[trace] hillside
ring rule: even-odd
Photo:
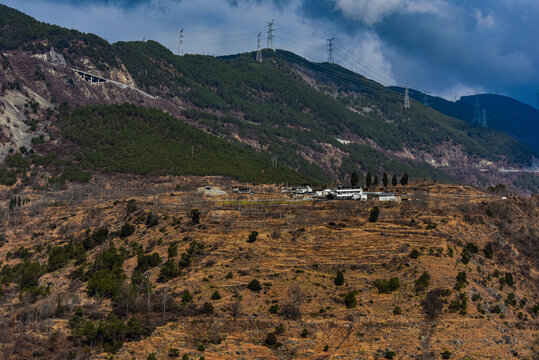
[[[362,175],[368,171],[379,176],[385,172],[399,176],[405,173],[414,178],[427,178],[445,182],[460,182],[487,187],[501,182],[512,184],[519,175],[499,172],[499,168],[523,168],[531,165],[535,154],[520,142],[496,130],[479,128],[442,114],[413,101],[411,109],[403,109],[401,96],[396,92],[334,64],[315,64],[286,51],[265,51],[263,64],[254,63],[252,53],[219,58],[193,55],[178,57],[155,41],[108,43],[96,36],[41,23],[15,10],[1,5],[0,28],[2,55],[2,98],[0,121],[4,125],[0,155],[4,157],[22,147],[36,151],[42,156],[52,149],[65,153],[65,160],[78,162],[61,149],[72,146],[59,129],[59,106],[111,105],[125,102],[166,112],[191,125],[270,160],[299,174],[302,180],[315,183],[348,182],[349,174],[356,169]],[[86,82],[72,67],[109,80],[99,84]],[[232,174],[208,165],[203,172],[209,174]],[[130,171],[119,164],[113,165],[116,170]],[[527,191],[535,191],[534,181],[530,187]],[[123,161],[111,156],[108,161]],[[266,171],[261,163],[258,172]],[[179,170],[167,169],[172,175]]]
[[[27,191],[18,194],[23,201],[2,208],[0,255],[0,350],[8,359],[109,359],[112,353],[116,359],[162,359],[179,357],[212,359],[363,358],[536,359],[539,353],[538,322],[539,301],[538,248],[539,216],[537,198],[503,200],[466,187],[414,184],[407,188],[411,201],[389,204],[337,201],[329,202],[293,201],[267,186],[256,188],[256,196],[234,197],[229,190],[234,185],[215,179],[142,177],[137,179],[99,178],[96,185],[75,186],[56,193]],[[194,189],[209,182],[229,192],[222,199],[206,198]],[[374,205],[381,206],[378,221],[367,221]]]
[[[485,94],[465,96],[454,102],[448,101],[442,98],[425,95],[415,90],[411,89],[410,96],[421,103],[426,99],[431,107],[436,110],[449,116],[472,123],[476,102],[479,102],[479,106],[480,110],[485,109],[487,116],[487,122],[489,127],[503,132],[521,141],[532,149],[537,155],[539,152],[539,141],[536,135],[539,131],[539,110],[533,107],[506,96],[491,94]],[[394,88],[398,91],[403,92],[403,88]]]

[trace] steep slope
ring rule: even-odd
[[[32,92],[56,106],[65,102],[71,106],[128,102],[165,111],[209,133],[250,148],[277,159],[277,163],[296,170],[306,178],[319,182],[346,181],[353,169],[378,174],[385,172],[400,175],[406,172],[411,176],[448,181],[458,180],[477,185],[487,185],[512,180],[514,174],[499,174],[500,167],[525,167],[531,164],[534,154],[519,142],[495,130],[478,128],[456,119],[448,117],[414,102],[411,109],[402,109],[400,94],[334,64],[315,64],[286,51],[265,51],[263,64],[254,63],[252,53],[219,58],[192,55],[178,57],[156,42],[121,42],[111,45],[98,37],[41,23],[15,10],[2,6],[0,20],[3,41],[0,45],[4,54],[5,92],[29,94],[28,101],[36,101]],[[149,98],[136,91],[111,82],[96,84],[85,82],[71,67],[138,88],[153,96]],[[38,121],[34,132],[54,127],[55,116],[40,124],[43,110],[38,109],[38,113],[26,122]],[[51,62],[54,53],[62,56],[65,64]]]

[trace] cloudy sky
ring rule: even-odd
[[[335,62],[386,85],[408,85],[419,90],[426,90],[449,99],[473,93],[485,92],[509,95],[535,106],[539,106],[539,0],[92,0],[0,0],[4,4],[18,9],[42,21],[97,34],[110,41],[153,39],[177,52],[179,28],[184,28],[184,49],[186,53],[221,55],[255,50],[258,31],[262,33],[263,46],[266,45],[266,23],[275,18],[275,47],[290,50],[313,61],[326,61],[326,39],[335,37]]]

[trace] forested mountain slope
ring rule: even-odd
[[[3,52],[3,96],[5,103],[24,112],[24,102],[50,103],[26,115],[26,123],[36,122],[33,135],[49,139],[46,132],[58,126],[58,115],[53,111],[47,120],[40,116],[43,107],[50,109],[63,103],[69,106],[114,104],[126,102],[162,110],[211,134],[239,144],[268,158],[276,158],[278,163],[300,173],[304,180],[315,182],[345,181],[353,170],[378,174],[386,172],[447,181],[461,181],[482,186],[510,180],[512,175],[498,173],[500,167],[525,167],[531,165],[534,154],[527,146],[496,130],[480,128],[442,114],[413,100],[410,110],[403,108],[401,94],[336,65],[312,63],[287,51],[264,51],[264,62],[260,64],[254,61],[253,53],[216,58],[196,55],[177,56],[155,41],[108,43],[96,36],[41,23],[15,10],[0,6],[0,47]],[[70,67],[84,70],[102,77],[135,86],[155,97],[149,98],[129,89],[123,89],[110,83],[92,86],[79,77]],[[45,55],[52,47],[65,58],[66,65],[51,64]],[[26,100],[16,103],[13,93],[22,93]],[[21,147],[5,141],[4,150]],[[54,144],[60,147],[66,139],[61,136]]]

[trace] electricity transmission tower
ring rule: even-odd
[[[408,86],[406,83],[405,87],[404,100],[404,108],[408,109],[409,107],[410,109],[410,104],[409,93]]]
[[[180,31],[179,41],[178,54],[179,56],[183,56],[184,55],[183,44],[183,27]]]
[[[476,100],[474,108],[474,113],[473,117],[472,122],[473,123],[481,124],[482,122],[481,106],[480,105],[479,97],[476,97]]]
[[[271,22],[268,22],[267,27],[268,25],[267,38],[267,48],[273,50],[274,50],[274,46],[273,42],[274,34],[273,35],[274,29],[274,20],[275,22],[274,18]]]
[[[327,56],[328,54],[327,62],[329,63],[333,63],[334,61],[333,55],[334,49],[334,39],[336,38],[329,38],[331,39],[327,39]]]
[[[482,116],[482,127],[487,127],[487,116],[486,111],[483,107]]]
[[[261,34],[259,31],[257,41],[257,48],[256,61],[262,63],[262,59],[261,44]]]

